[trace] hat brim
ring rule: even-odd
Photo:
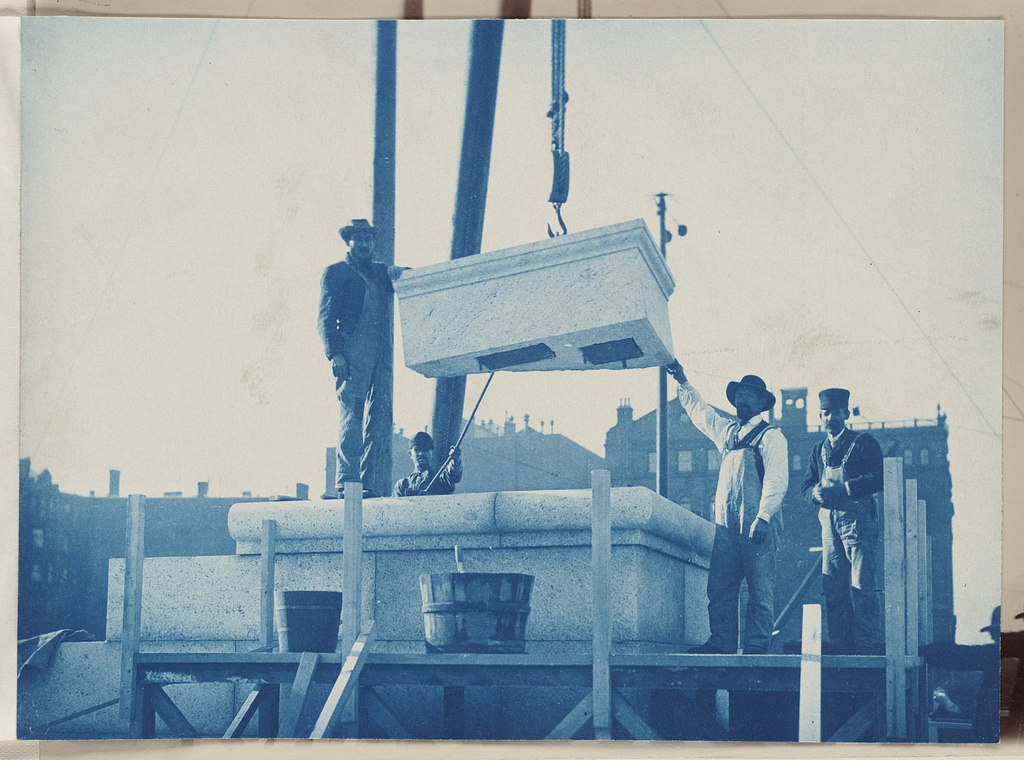
[[[372,237],[375,235],[375,231],[373,227],[359,227],[347,226],[338,231],[344,242],[348,243],[357,234],[362,234]]]
[[[735,407],[735,394],[740,387],[747,388],[756,392],[760,397],[762,401],[762,407],[760,413],[773,408],[776,402],[776,396],[771,392],[754,385],[746,384],[736,381],[730,381],[727,386],[726,392],[727,400]]]

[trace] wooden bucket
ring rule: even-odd
[[[525,633],[533,576],[513,573],[467,573],[427,573],[419,576],[427,651],[434,653],[523,653],[525,649]]]
[[[342,593],[327,591],[275,591],[275,610],[280,652],[327,652],[332,653],[336,651],[342,612]]]

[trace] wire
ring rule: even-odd
[[[981,409],[918,320],[856,234],[850,225],[820,184],[755,93],[704,21],[700,20],[701,26],[749,94],[808,177],[864,255],[938,358],[961,389],[991,432],[997,439],[1001,437]]]

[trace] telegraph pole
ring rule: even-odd
[[[667,369],[663,366],[658,368],[659,378],[657,425],[656,442],[656,492],[663,497],[668,498],[669,459],[668,438],[668,396],[667,392],[668,382]],[[660,248],[663,258],[667,258],[666,245],[669,234],[666,228],[666,205],[665,201],[666,193],[657,193],[657,209],[660,221]]]

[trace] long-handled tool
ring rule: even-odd
[[[451,460],[454,450],[459,447],[472,423],[478,408],[496,372],[492,371],[489,376],[474,408],[455,445],[429,482],[425,488],[420,492],[425,495],[439,475]]]

